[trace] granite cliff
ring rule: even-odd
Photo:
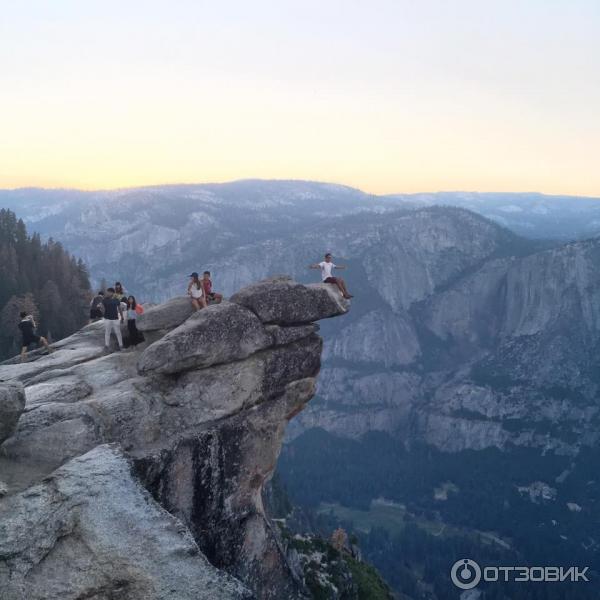
[[[27,363],[9,361],[0,365],[0,583],[2,600],[82,599],[303,598],[306,592],[301,575],[289,562],[284,542],[264,510],[262,492],[275,467],[287,422],[301,411],[314,394],[323,344],[314,321],[347,313],[348,305],[330,285],[300,285],[283,276],[246,287],[227,301],[192,315],[188,298],[177,298],[147,310],[138,323],[147,341],[133,350],[104,354],[102,323],[94,323],[59,343],[51,355],[34,354]]]

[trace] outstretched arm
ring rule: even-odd
[[[320,265],[318,264],[312,264],[307,267],[310,269],[320,269]]]
[[[344,265],[335,265],[335,267],[333,268],[338,269],[345,270],[346,268],[346,266]]]

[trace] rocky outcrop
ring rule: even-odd
[[[347,312],[348,304],[333,286],[326,284],[316,284],[304,285],[294,282],[290,277],[278,277],[251,285],[233,295],[231,301],[246,307],[255,313],[263,323],[270,323],[282,325],[290,325],[309,322],[324,318],[338,316]]]
[[[143,321],[149,340],[132,351],[103,355],[102,323],[93,323],[58,345],[50,356],[36,356],[29,362],[0,364],[0,378],[18,391],[17,381],[23,385],[26,401],[20,420],[9,432],[0,449],[0,469],[9,495],[0,500],[0,589],[9,591],[9,600],[52,598],[117,598],[125,600],[177,598],[302,598],[305,594],[304,584],[289,566],[278,535],[263,507],[262,490],[275,468],[286,425],[314,395],[322,346],[314,320],[347,312],[348,304],[336,298],[334,289],[306,287],[280,277],[240,292],[236,302],[225,302],[189,316],[181,299],[147,310]],[[262,296],[270,298],[267,312],[261,311]]]
[[[132,476],[130,463],[117,448],[102,445],[66,463],[38,484],[0,502],[0,577],[3,600],[46,599],[76,600],[82,598],[176,598],[182,600],[251,598],[251,593],[243,584],[209,564],[200,551],[196,542],[182,523],[158,505]]]
[[[139,372],[176,373],[195,368],[204,368],[212,365],[244,359],[254,353],[271,345],[271,339],[258,317],[250,311],[233,303],[225,302],[197,312],[179,326],[144,351],[139,362]]]
[[[143,314],[138,317],[137,322],[138,330],[144,332],[164,330],[170,330],[180,325],[193,314],[194,310],[190,302],[189,297],[177,297],[171,299],[164,303],[147,309]]]

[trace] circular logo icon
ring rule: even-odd
[[[461,589],[466,590],[476,587],[480,581],[481,577],[481,568],[476,562],[470,559],[460,559],[452,566],[451,573],[451,578],[455,586]]]

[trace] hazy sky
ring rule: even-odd
[[[600,0],[308,0],[168,1],[20,0],[1,3],[0,25],[0,187],[36,186],[113,187],[158,183],[220,181],[249,177],[314,179],[346,183],[375,193],[450,190],[536,191],[600,196]]]

